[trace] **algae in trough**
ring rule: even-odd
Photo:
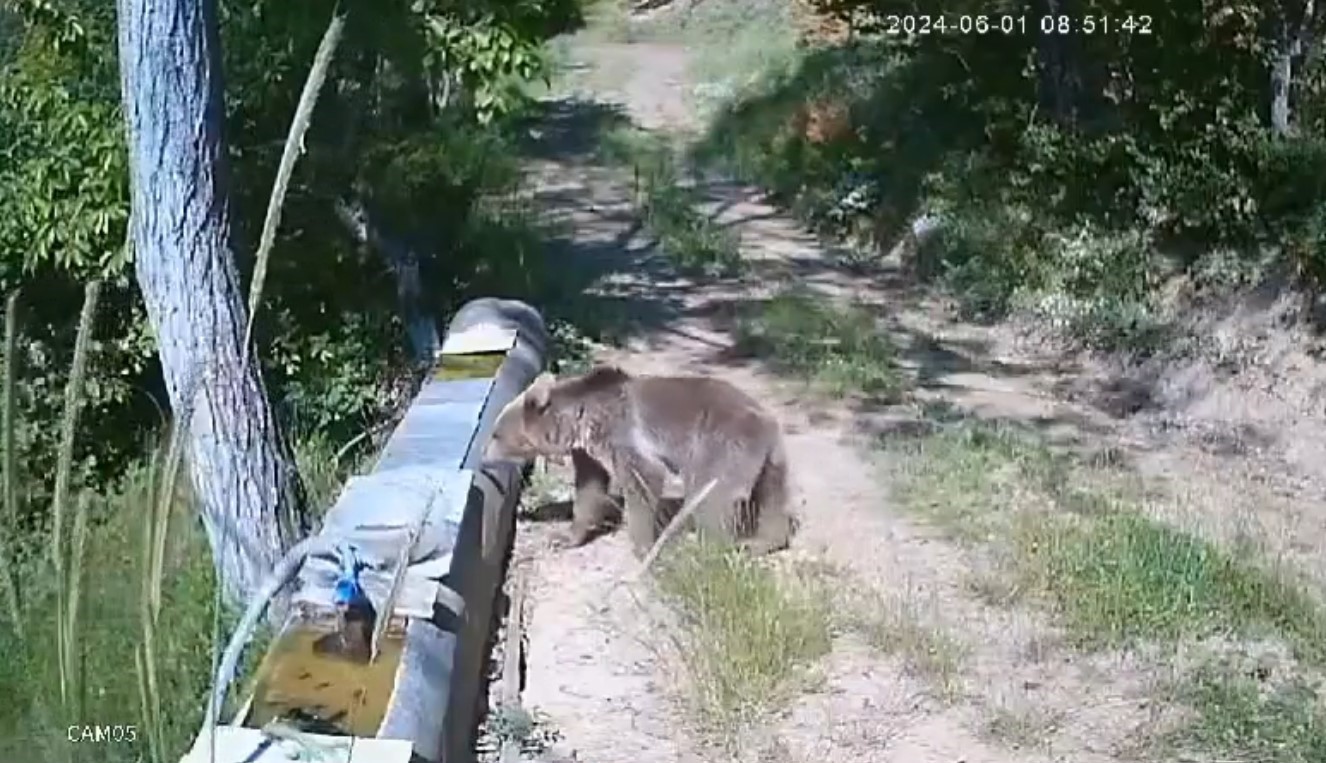
[[[442,355],[432,374],[432,378],[437,381],[449,381],[486,378],[495,377],[506,356],[505,352],[480,353],[461,355]]]
[[[403,647],[403,632],[398,628],[389,628],[382,641],[378,659],[368,664],[316,651],[313,645],[331,629],[311,624],[302,624],[284,633],[274,645],[259,670],[252,709],[243,725],[259,729],[271,720],[296,716],[305,722],[314,720],[320,727],[311,731],[365,737],[376,736],[391,697]]]

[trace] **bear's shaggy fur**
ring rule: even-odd
[[[613,511],[612,491],[623,496],[626,528],[636,556],[644,556],[675,512],[679,500],[696,494],[713,479],[717,483],[691,517],[702,530],[721,535],[759,555],[786,547],[797,525],[789,510],[788,469],[780,426],[755,400],[728,382],[703,376],[633,376],[616,367],[599,365],[583,375],[558,379],[545,372],[498,415],[485,455],[492,459],[523,459],[571,456],[576,477],[572,525],[566,540],[572,546],[585,544]]]

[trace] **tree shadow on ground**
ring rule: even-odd
[[[754,354],[748,344],[717,341],[692,328],[697,323],[739,337],[741,324],[768,307],[768,300],[752,298],[748,285],[777,282],[839,287],[855,283],[877,299],[856,308],[869,314],[892,346],[893,362],[908,388],[936,395],[958,393],[981,378],[1005,381],[1050,374],[1043,365],[1007,363],[988,358],[991,349],[976,340],[943,340],[897,320],[899,312],[921,308],[930,291],[894,268],[878,267],[864,280],[859,270],[824,254],[823,242],[797,228],[777,226],[786,242],[763,237],[759,246],[783,249],[777,257],[746,259],[743,277],[726,281],[679,277],[668,260],[644,234],[623,170],[605,167],[600,149],[607,133],[633,125],[620,107],[577,97],[542,101],[523,148],[529,158],[551,165],[534,195],[542,209],[569,222],[570,233],[549,239],[546,249],[556,272],[556,285],[542,307],[551,318],[567,320],[598,341],[620,346],[646,336],[680,335],[707,355],[702,362],[718,365],[753,365],[777,375],[794,378],[798,373],[775,355]],[[780,214],[768,204],[768,194],[743,182],[703,175],[692,184],[710,219],[724,225],[743,226]],[[1074,416],[1066,409],[1048,417],[1029,410],[1022,423],[1045,430],[1073,430],[1085,437],[1097,435],[1090,416]],[[854,393],[850,406],[863,422],[874,421],[882,428],[902,425],[892,403]],[[749,103],[728,119],[772,120],[770,112]],[[943,150],[911,157],[929,167],[942,161]],[[781,97],[803,99],[808,83],[793,83]],[[811,80],[833,69],[811,67],[801,75]],[[898,84],[892,92],[896,98],[912,91]],[[775,95],[769,108],[787,108]]]
[[[629,127],[633,124],[621,105],[570,96],[562,98],[543,99],[534,104],[524,121],[525,137],[520,147],[524,155],[530,159],[570,163],[588,163],[597,158],[604,136],[614,130]]]
[[[1131,468],[1150,448],[1131,444],[1126,450],[1114,444],[1109,432],[1090,417],[1068,411],[1061,411],[1053,415],[997,415],[961,407],[947,400],[938,399],[923,402],[907,413],[893,412],[857,413],[852,423],[852,431],[872,442],[884,446],[901,444],[934,436],[954,427],[976,424],[1022,434],[1032,441],[1042,443],[1056,452],[1068,454],[1089,464]]]
[[[699,361],[705,365],[750,367],[789,379],[800,374],[775,355],[761,355],[744,344],[712,339],[697,325],[740,337],[740,324],[768,306],[768,300],[753,297],[749,285],[777,282],[832,287],[855,283],[875,299],[857,307],[871,315],[894,349],[893,362],[910,390],[931,398],[981,390],[971,385],[983,379],[1019,384],[1031,392],[1036,386],[1028,377],[1054,375],[1044,364],[1015,364],[988,358],[992,349],[980,340],[943,340],[897,320],[900,312],[922,309],[932,291],[893,267],[877,266],[865,278],[857,268],[824,254],[826,247],[813,235],[793,226],[781,233],[787,241],[762,240],[760,245],[784,249],[778,257],[747,259],[742,277],[724,280],[682,277],[644,232],[623,170],[604,166],[599,149],[605,133],[632,125],[618,106],[571,98],[543,102],[537,124],[524,146],[527,156],[552,165],[544,182],[533,194],[542,209],[569,222],[570,232],[551,238],[545,246],[556,274],[555,287],[541,306],[550,319],[567,321],[597,341],[622,347],[633,340],[679,336],[700,349]],[[1057,446],[1086,451],[1106,433],[1095,418],[1070,406],[1053,405],[1051,414],[1029,405],[1021,415],[1000,411],[962,414],[1030,429]],[[939,426],[931,413],[917,415],[914,395],[904,404],[855,393],[843,396],[857,432],[872,439],[920,436]],[[745,183],[718,178],[701,178],[692,186],[706,206],[706,216],[722,225],[746,226],[781,214],[769,208],[767,194]],[[738,208],[759,207],[748,214]]]
[[[633,196],[628,172],[605,161],[601,151],[605,136],[615,130],[634,127],[620,106],[570,97],[544,100],[533,112],[522,148],[525,157],[542,165],[532,191],[533,200],[555,227],[564,230],[545,241],[545,256],[550,260],[553,277],[539,304],[548,319],[565,321],[596,341],[620,347],[637,337],[664,329],[682,316],[686,302],[702,284],[678,275],[654,239],[647,235]]]
[[[1080,405],[1060,399],[1047,382],[1056,378],[1059,369],[1049,362],[1014,363],[991,358],[992,348],[986,339],[945,339],[897,320],[898,305],[890,299],[854,307],[868,316],[872,327],[888,344],[861,348],[861,339],[848,333],[840,337],[819,334],[752,343],[744,340],[749,324],[757,322],[778,298],[735,297],[712,300],[687,312],[687,317],[704,321],[716,330],[737,337],[734,342],[714,345],[702,355],[701,362],[723,368],[745,368],[806,385],[797,400],[805,407],[844,408],[852,430],[872,440],[916,437],[935,432],[944,419],[939,413],[946,406],[959,415],[945,398],[971,399],[970,407],[959,416],[1025,428],[1056,447],[1083,453],[1095,452],[1102,440],[1113,440],[1109,418],[1090,405]],[[825,354],[825,364],[887,364],[902,381],[902,395],[891,389],[877,395],[860,389],[825,391],[808,378],[805,360],[781,355],[792,342],[839,344],[845,348],[841,355]],[[814,269],[832,272],[834,265],[821,261]]]

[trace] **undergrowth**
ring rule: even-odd
[[[78,413],[86,377],[76,366],[70,376],[64,422],[68,433],[59,472],[50,480],[63,489],[40,486],[47,476],[25,469],[20,458],[5,459],[4,480],[15,487],[6,494],[1,550],[5,559],[16,561],[0,571],[5,587],[16,599],[0,626],[0,693],[12,699],[0,705],[0,760],[127,762],[176,760],[188,747],[201,725],[203,700],[210,685],[214,618],[231,623],[234,613],[215,611],[217,585],[211,552],[190,490],[181,478],[181,444],[167,436],[148,459],[132,465],[117,481],[100,490],[78,483],[70,446],[81,430]],[[347,471],[325,439],[313,437],[296,446],[308,496],[316,512],[332,501]],[[35,528],[20,528],[13,520],[17,515],[41,513],[24,506],[30,496],[57,495],[47,521]],[[84,346],[92,330],[95,298],[91,296],[77,339]],[[17,333],[7,333],[6,358],[19,346]],[[6,427],[18,426],[17,418],[7,418]],[[92,741],[109,729],[109,738]]]
[[[676,154],[665,140],[640,130],[626,128],[614,130],[603,137],[601,155],[608,162],[629,167],[633,173],[635,205],[645,226],[663,253],[681,273],[718,277],[737,275],[743,268],[738,231],[717,222],[700,208],[701,200],[695,190],[684,182]]]
[[[859,16],[855,38],[839,45],[793,44],[784,9],[749,0],[727,0],[698,7],[683,36],[696,50],[693,87],[712,111],[708,132],[693,153],[696,161],[762,186],[817,231],[843,240],[866,261],[897,252],[904,268],[949,290],[970,317],[990,321],[1023,314],[1059,338],[1083,348],[1148,356],[1180,349],[1176,317],[1160,301],[1161,285],[1177,276],[1205,272],[1208,257],[1231,253],[1254,269],[1252,281],[1289,277],[1309,286],[1319,282],[1326,189],[1318,178],[1326,150],[1311,130],[1278,140],[1255,115],[1265,113],[1264,92],[1215,70],[1173,65],[1178,59],[1246,61],[1250,50],[1205,33],[1199,4],[1183,2],[1171,9],[1170,34],[1191,44],[1183,56],[1163,58],[1170,65],[1099,70],[1082,59],[1084,89],[1072,114],[1047,109],[1037,69],[1006,66],[1042,54],[1034,37],[962,38],[934,35],[910,39],[879,33],[880,7],[871,0],[808,3],[823,15],[873,9],[875,22]],[[1141,36],[1089,40],[1095,60],[1155,61],[1159,40]],[[738,26],[710,35],[699,16],[742,19]],[[1200,92],[1225,104],[1200,115],[1189,107]],[[1314,89],[1302,118],[1320,120],[1320,94]],[[1124,85],[1113,80],[1124,70],[1146,74]],[[918,220],[936,233],[913,240]],[[1166,94],[1159,101],[1141,97],[1143,91]]]

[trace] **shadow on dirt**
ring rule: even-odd
[[[575,97],[540,100],[527,117],[526,138],[521,148],[530,159],[569,163],[588,163],[597,158],[604,136],[612,130],[631,127],[631,120],[620,105]]]
[[[642,228],[626,171],[605,166],[600,150],[605,134],[632,124],[620,107],[576,97],[541,102],[523,149],[540,167],[541,178],[533,195],[546,214],[559,218],[567,232],[548,241],[546,250],[559,277],[544,309],[550,318],[564,320],[597,341],[621,347],[635,340],[679,336],[702,351],[701,362],[721,366],[752,366],[785,378],[805,378],[805,367],[793,369],[778,351],[760,353],[741,341],[717,340],[691,328],[695,323],[740,338],[743,324],[759,320],[770,300],[753,297],[753,285],[790,282],[807,288],[845,286],[874,297],[856,308],[874,318],[871,331],[887,337],[893,369],[908,391],[901,406],[893,395],[875,396],[857,391],[845,392],[857,431],[867,436],[893,438],[923,434],[937,425],[930,415],[916,415],[916,393],[955,394],[979,390],[982,378],[997,384],[1015,380],[1034,396],[1034,376],[1055,376],[1053,369],[1039,364],[1014,364],[986,358],[992,349],[978,340],[944,340],[899,323],[897,314],[919,308],[931,291],[892,267],[877,266],[864,275],[862,269],[825,255],[826,246],[812,235],[792,229],[779,233],[786,241],[762,235],[759,246],[778,250],[779,257],[746,260],[746,272],[738,279],[681,278]],[[780,214],[767,208],[763,192],[748,185],[714,177],[700,177],[694,183],[709,218],[734,227]],[[1053,442],[1076,448],[1106,433],[1098,422],[1063,405],[1029,406],[1025,417],[1004,416],[1005,423],[1034,429]],[[796,341],[859,344],[863,338],[826,335]],[[846,355],[828,354],[827,362],[857,362]],[[738,207],[755,206],[756,212],[733,216]]]
[[[579,98],[545,99],[532,112],[522,150],[533,166],[532,197],[553,228],[564,231],[546,240],[545,253],[552,263],[555,277],[541,306],[549,320],[565,321],[593,340],[619,347],[642,335],[660,331],[682,317],[684,304],[702,284],[679,276],[645,230],[635,205],[630,175],[604,160],[601,150],[606,134],[632,124],[619,106]]]

